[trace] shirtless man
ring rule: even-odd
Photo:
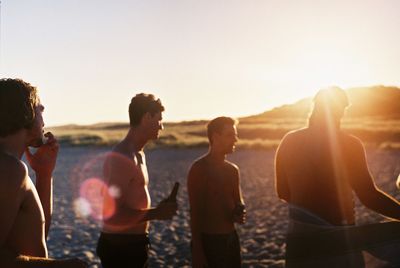
[[[37,95],[36,88],[19,79],[0,79],[0,216],[0,267],[87,267],[84,263],[78,260],[57,260],[49,259],[46,242],[50,224],[52,211],[52,175],[56,162],[59,144],[51,133],[44,134],[43,128],[44,124],[42,115],[44,108]],[[26,158],[36,177],[36,185],[31,181],[26,164],[20,160],[25,152]],[[28,146],[38,148],[34,154],[29,151]],[[44,135],[47,140],[43,145]]]
[[[148,141],[158,139],[159,131],[163,129],[162,118],[163,107],[160,100],[149,94],[141,93],[132,98],[129,108],[130,128],[126,136],[113,150],[106,158],[103,169],[105,180],[110,192],[115,193],[104,199],[103,210],[104,214],[102,231],[98,242],[97,251],[102,263],[103,268],[134,267],[147,267],[149,239],[148,240],[149,220],[169,220],[176,214],[177,208],[176,202],[163,201],[156,207],[152,209],[148,188],[149,178],[143,149]],[[115,206],[115,212],[110,214],[109,208]]]
[[[237,139],[238,141],[236,126],[237,122],[233,119],[228,117],[218,117],[210,122],[207,127],[207,132],[210,144],[208,153],[194,162],[190,169],[187,181],[190,206],[192,241],[192,259],[193,267],[197,268],[210,267],[228,267],[232,268],[241,266],[240,244],[239,239],[234,227],[235,222],[242,224],[245,222],[245,212],[243,199],[241,193],[239,174],[239,168],[225,159],[227,154],[233,153]]]
[[[395,222],[372,224],[361,227],[353,227],[355,223],[353,191],[365,206],[383,215],[392,219],[400,220],[400,203],[377,187],[368,169],[363,145],[359,139],[342,131],[340,127],[340,122],[349,103],[346,93],[338,88],[330,88],[319,91],[314,99],[314,107],[309,119],[308,127],[288,133],[281,142],[277,151],[275,164],[276,172],[276,190],[279,197],[289,203],[289,210],[292,231],[305,232],[311,226],[322,226],[344,231],[335,232],[331,230],[331,236],[326,237],[327,251],[333,250],[335,244],[345,249],[366,249],[373,244],[381,243],[393,239],[400,239],[400,224]],[[324,245],[313,243],[310,237],[305,236],[303,241],[298,241],[297,246],[288,239],[287,250],[287,257],[293,256],[300,252],[311,258],[316,251],[323,250]],[[298,261],[293,267],[302,267]],[[322,233],[317,239],[323,240]]]

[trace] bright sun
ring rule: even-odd
[[[365,78],[369,77],[367,65],[362,64],[353,57],[345,55],[337,50],[328,50],[320,49],[318,50],[310,51],[299,56],[296,60],[294,66],[288,69],[291,73],[287,75],[292,78],[292,83],[291,88],[297,88],[294,90],[290,90],[292,98],[299,99],[312,96],[320,89],[332,86],[337,86],[345,89],[349,87],[359,86],[366,84]]]

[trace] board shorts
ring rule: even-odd
[[[100,259],[103,268],[136,268],[148,267],[149,238],[147,234],[116,234],[104,233],[102,232],[99,238],[96,251]]]
[[[208,234],[202,233],[201,236],[202,241],[203,249],[209,268],[222,268],[226,267],[232,268],[241,267],[241,261],[240,244],[238,235],[236,231],[234,231],[228,234]]]

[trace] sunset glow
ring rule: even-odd
[[[153,1],[149,2],[123,1],[113,4],[108,1],[36,1],[26,2],[6,0],[1,2],[2,8],[0,66],[2,76],[20,77],[38,86],[46,111],[46,125],[57,125],[71,123],[87,124],[99,122],[127,122],[127,107],[132,96],[140,92],[151,92],[161,98],[166,108],[164,117],[166,121],[206,119],[221,115],[240,117],[260,113],[279,105],[295,102],[301,98],[313,95],[318,89],[334,85],[344,88],[379,85],[399,86],[400,70],[397,65],[400,58],[398,27],[400,23],[400,1],[317,2],[313,1],[254,1],[250,3],[239,1],[220,2],[208,1],[195,2],[191,1]]]

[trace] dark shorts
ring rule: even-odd
[[[400,246],[400,222],[388,222],[364,225],[360,226],[340,226],[329,228],[315,228],[315,232],[311,232],[300,234],[288,234],[286,242],[286,267],[365,267],[400,267],[400,255],[398,254]],[[365,259],[364,251],[370,253],[366,256],[370,259],[369,255],[382,262],[386,263],[386,265],[374,265],[371,260]],[[325,265],[321,266],[321,261]],[[331,266],[325,264],[329,262]]]
[[[207,259],[208,267],[213,268],[222,268],[226,267],[232,268],[241,267],[241,263],[240,244],[238,236],[235,230],[231,233],[227,234],[206,234],[202,233],[201,235],[203,248],[206,259]]]
[[[148,267],[148,260],[149,240],[148,235],[144,234],[143,235],[129,234],[113,234],[101,233],[98,242],[96,251],[101,261],[103,268],[136,268]]]

